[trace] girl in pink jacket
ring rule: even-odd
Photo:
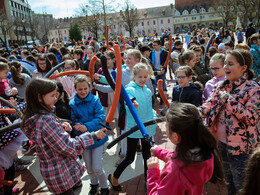
[[[260,110],[259,106],[260,98],[260,87],[256,82],[252,81],[253,73],[250,68],[253,60],[252,56],[247,50],[233,50],[226,53],[224,67],[226,80],[217,84],[213,90],[211,95],[200,109],[202,116],[209,119],[209,127],[219,141],[219,146],[222,156],[226,180],[228,183],[228,188],[229,194],[236,194],[242,187],[245,176],[245,171],[249,155],[253,149],[260,145],[259,126],[259,118]]]
[[[212,133],[204,125],[197,109],[194,105],[186,103],[180,103],[174,102],[170,107],[166,114],[166,129],[167,135],[171,142],[176,145],[175,151],[174,152],[157,147],[150,148],[155,157],[151,157],[147,162],[148,167],[147,176],[147,185],[148,195],[152,195],[159,194],[164,195],[168,194],[189,195],[202,195],[204,184],[209,181],[214,183],[219,182],[224,182],[224,176],[216,139]],[[160,171],[158,162],[158,158],[166,163],[163,169]]]

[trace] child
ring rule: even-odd
[[[175,75],[175,71],[179,68],[180,64],[179,66],[178,56],[179,58],[179,53],[175,51],[171,53],[170,64],[170,66],[169,66],[173,74]],[[172,76],[170,76],[171,80],[173,80]],[[171,74],[169,71],[170,75],[171,75]]]
[[[79,66],[83,71],[83,59],[84,51],[81,49],[76,49],[73,51],[74,59],[78,61],[79,65]]]
[[[193,105],[185,103],[177,103],[172,104],[166,114],[166,129],[167,135],[170,140],[176,147],[174,152],[158,147],[158,146],[151,148],[151,152],[156,156],[150,158],[147,163],[148,167],[147,176],[147,195],[156,194],[176,194],[180,195],[189,194],[202,194],[204,185],[206,182],[210,181],[214,183],[220,182],[224,182],[223,175],[223,171],[218,149],[217,148],[217,141],[213,134],[204,126],[197,108]],[[160,171],[158,162],[158,158],[166,163],[163,169]]]
[[[89,64],[93,56],[95,56],[96,53],[94,47],[93,46],[89,46],[86,51],[87,55],[87,59],[85,62],[84,60],[83,67],[81,67],[81,70],[89,70]]]
[[[36,150],[40,163],[40,170],[44,180],[50,192],[56,194],[73,194],[73,187],[79,187],[81,183],[80,177],[84,174],[85,169],[77,157],[85,150],[85,148],[94,144],[94,139],[102,139],[107,135],[102,131],[107,131],[103,129],[96,132],[84,133],[74,139],[70,138],[70,136],[66,131],[71,131],[71,126],[67,123],[60,124],[60,122],[53,112],[52,109],[57,99],[56,95],[57,91],[57,86],[54,81],[40,78],[36,78],[31,80],[26,89],[26,102],[31,102],[26,105],[26,109],[23,116],[22,127],[23,130],[29,138],[35,141]]]
[[[37,63],[36,62],[36,67],[37,69],[33,71],[33,75],[32,78],[43,78],[52,68],[52,66],[50,62],[45,54],[40,54],[42,55],[38,56]],[[52,75],[58,74],[58,72],[56,69]],[[59,79],[55,79],[59,81],[61,79],[57,78]]]
[[[192,68],[194,67],[196,62],[195,53],[193,51],[189,50],[187,51],[183,52],[185,53],[180,53],[178,57],[179,62],[180,66],[184,66],[187,65]]]
[[[206,83],[203,95],[203,101],[205,102],[208,98],[212,91],[215,84],[219,82],[220,81],[224,81],[225,77],[225,72],[223,68],[224,64],[225,56],[224,54],[215,54],[210,60],[210,68],[214,77]]]
[[[145,85],[147,81],[149,72],[148,68],[145,64],[139,63],[134,66],[133,71],[133,81],[128,84],[126,90],[130,98],[131,99],[136,98],[133,103],[140,117],[143,122],[151,119],[156,118],[156,116],[152,108],[152,94],[150,90]],[[114,173],[109,175],[108,179],[110,183],[115,191],[121,191],[121,187],[119,184],[118,180],[120,176],[125,169],[129,165],[134,161],[138,142],[141,138],[143,161],[144,159],[144,169],[145,181],[146,179],[147,163],[147,159],[151,156],[150,149],[151,147],[149,142],[145,141],[140,131],[137,131],[127,137],[127,151],[126,156],[123,160],[118,166]],[[126,128],[127,130],[131,128],[136,125],[132,115],[126,106]],[[146,128],[148,132],[150,137],[151,137],[155,134],[156,126],[157,125],[153,125]]]
[[[248,163],[247,170],[246,178],[244,182],[244,186],[241,192],[240,191],[241,195],[253,195],[260,194],[260,187],[259,189],[260,183],[260,147],[258,147],[254,152],[250,158]]]
[[[75,87],[74,89],[74,85],[75,75],[69,75],[62,77],[60,80],[62,84],[64,89],[67,93],[70,100],[72,100],[73,99],[76,92]],[[66,60],[64,66],[64,71],[68,71],[75,70],[76,68],[76,64],[74,60]]]
[[[260,88],[258,84],[252,80],[254,76],[253,72],[250,68],[252,64],[252,55],[247,50],[231,50],[227,52],[224,63],[225,77],[225,81],[217,83],[210,96],[200,109],[203,118],[208,118],[208,125],[211,130],[219,141],[219,147],[221,151],[225,173],[226,180],[228,183],[228,190],[229,194],[236,194],[242,187],[245,175],[245,171],[249,155],[252,151],[252,150],[258,146],[260,141],[259,134],[259,112]]]
[[[0,62],[0,96],[6,99],[8,99],[11,97],[9,96],[13,96],[17,95],[18,92],[16,88],[11,88],[11,86],[7,80],[6,80],[8,76],[9,68],[8,64],[6,63]]]
[[[13,78],[9,79],[9,82],[12,87],[16,87],[18,91],[18,95],[24,99],[25,99],[25,89],[27,85],[31,79],[32,78],[28,75],[24,73],[21,73],[21,67],[22,69],[20,62],[16,61],[9,62],[10,70],[12,77]]]
[[[71,100],[69,104],[71,108],[71,119],[74,123],[73,130],[76,135],[80,135],[84,132],[95,132],[102,127],[98,124],[104,122],[105,118],[104,110],[102,106],[99,98],[90,93],[91,87],[91,83],[89,79],[85,75],[80,75],[75,78],[74,85],[77,93],[75,94],[74,99]],[[101,194],[109,194],[109,191],[106,178],[105,173],[102,167],[102,157],[104,144],[108,139],[107,135],[103,140],[95,141],[94,145],[86,148],[82,155],[85,162],[90,179],[90,184],[91,188],[89,194],[93,195],[97,193],[100,184],[101,190]]]
[[[178,85],[175,85],[173,89],[172,96],[172,101],[184,102],[185,103],[190,103],[196,106],[200,106],[202,103],[202,88],[201,84],[197,83],[189,83],[192,82],[192,69],[188,66],[181,66],[175,72],[178,83]]]

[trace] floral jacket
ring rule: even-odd
[[[251,80],[248,80],[244,77],[239,78],[236,82],[229,84],[228,80],[218,83],[213,90],[211,95],[208,99],[200,108],[201,113],[204,118],[209,117],[209,127],[213,132],[213,133],[217,131],[216,126],[219,117],[219,113],[224,109],[226,131],[227,137],[227,144],[229,148],[233,155],[248,154],[252,151],[252,149],[260,145],[259,117],[260,113],[260,86],[255,82]]]

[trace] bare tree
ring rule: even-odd
[[[126,0],[124,10],[121,10],[120,13],[121,18],[122,16],[122,21],[125,29],[129,32],[131,38],[133,35],[134,28],[137,24],[138,16],[137,8],[134,7],[130,2]]]
[[[229,22],[230,22],[235,18],[235,14],[236,6],[234,0],[218,0],[220,1],[215,1],[214,6],[215,9],[218,14],[220,14],[223,20],[225,27],[227,27],[228,23]]]
[[[12,27],[13,26],[13,22],[10,20],[9,20],[7,16],[4,8],[3,8],[1,9],[0,10],[0,26],[2,33],[3,34],[5,43],[7,43],[7,35]]]
[[[244,23],[246,27],[248,23],[248,19],[250,21],[252,21],[254,16],[253,14],[256,14],[257,10],[258,7],[259,9],[259,0],[235,0],[237,5],[237,11],[240,12],[243,23]],[[258,12],[259,14],[259,11]]]

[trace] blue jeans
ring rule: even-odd
[[[162,79],[163,81],[163,86],[162,84],[163,91],[166,91],[167,93],[167,89],[165,81],[166,74],[165,73],[161,75],[157,75],[156,78],[156,85],[157,87],[157,83],[159,79]]]
[[[222,157],[225,179],[228,184],[227,186],[228,190],[228,195],[234,195],[238,193],[241,188],[242,190],[244,179],[245,179],[247,163],[248,163],[249,155],[232,155],[230,146],[224,143],[219,141],[219,146],[218,146]]]

